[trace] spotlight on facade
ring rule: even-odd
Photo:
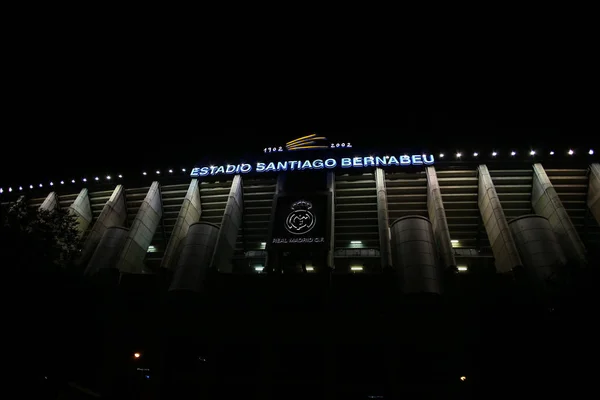
[[[497,152],[493,151],[495,152],[492,152],[492,156],[495,157],[497,156]]]
[[[478,152],[474,152],[473,155],[474,157],[478,157],[479,153],[478,155]]]
[[[439,156],[440,158],[444,158],[444,153],[440,153]]]
[[[53,186],[53,182],[50,182],[49,185],[52,186]]]
[[[550,151],[550,153],[549,153],[551,156],[554,155],[554,151]]]
[[[262,265],[257,265],[253,267],[256,272],[262,272],[264,270],[264,266]]]
[[[314,271],[314,267],[310,266],[307,266],[306,269],[307,272],[312,272]]]
[[[63,183],[64,185],[64,181],[60,181],[61,186]]]
[[[73,178],[71,182],[74,183],[76,182]]]
[[[594,154],[594,150],[592,149],[591,148],[588,152],[589,155],[593,155]]]
[[[87,182],[87,179],[85,178],[82,179],[83,182]]]
[[[168,170],[169,173],[173,173],[173,170],[171,169]]]
[[[8,190],[10,192],[14,191],[13,190],[12,187],[9,187]]]
[[[511,156],[515,156],[516,154],[515,150],[514,152],[513,150],[511,153]]]
[[[40,182],[39,187],[43,187],[43,186]]]
[[[159,172],[157,169],[156,174],[160,174],[160,170]]]
[[[267,248],[266,247],[266,242],[261,242],[260,244],[260,248],[263,249]]]
[[[351,271],[355,272],[359,272],[363,271],[363,267],[361,266],[352,266],[351,269]]]
[[[146,172],[142,172],[142,173],[145,177],[147,174]]]
[[[531,150],[530,153],[531,156],[533,156],[537,153],[533,150]]]
[[[22,191],[23,190],[22,186],[19,186],[19,191]]]
[[[182,168],[182,172],[186,172],[186,169],[184,168]]]
[[[111,176],[106,176],[107,181],[108,180],[111,180]]]
[[[358,245],[362,244],[362,241],[351,241],[350,243],[354,245]]]
[[[466,266],[458,266],[457,268],[459,272],[466,272],[468,271],[468,267]]]
[[[33,185],[30,185],[29,188],[32,189],[33,189]]]
[[[451,243],[453,247],[458,247],[459,243],[459,240],[451,240]]]
[[[124,177],[120,174],[119,173],[118,178],[122,178]]]
[[[569,155],[573,155],[574,153],[574,152],[571,148],[568,152]]]
[[[3,193],[3,189],[1,187],[0,189],[0,193]]]
[[[99,180],[99,177],[97,177],[93,178],[97,181]]]
[[[457,159],[458,157],[459,159],[462,155],[462,153],[458,152],[456,154]]]

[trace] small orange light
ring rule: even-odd
[[[141,354],[139,353],[134,353],[134,358],[138,359],[139,358],[141,357]]]

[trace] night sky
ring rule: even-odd
[[[531,148],[573,147],[585,152],[599,142],[597,131],[582,126],[574,116],[552,112],[514,112],[508,113],[452,112],[409,113],[399,114],[392,128],[333,128],[284,126],[260,128],[218,128],[206,126],[192,114],[185,116],[180,113],[162,112],[156,106],[145,111],[128,114],[107,108],[84,112],[76,108],[77,116],[69,115],[69,111],[40,114],[35,120],[24,119],[14,130],[19,139],[17,146],[3,146],[7,150],[1,160],[0,187],[41,183],[62,176],[66,179],[102,174],[130,173],[144,170],[191,167],[202,158],[237,160],[241,157],[260,156],[263,148],[273,145],[283,145],[288,141],[310,133],[318,133],[333,141],[352,142],[355,149],[380,149],[384,151],[477,151],[481,152],[514,147],[524,150]],[[223,125],[234,124],[235,118],[223,121]]]

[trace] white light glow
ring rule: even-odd
[[[352,266],[351,269],[351,271],[363,271],[363,267],[361,266]]]
[[[32,189],[33,189],[33,185],[30,185],[29,188]]]
[[[569,155],[573,155],[574,153],[574,152],[571,148],[568,152]]]
[[[9,190],[8,188],[9,192],[12,192],[13,189],[10,187],[9,186]]]
[[[451,243],[455,244],[460,242],[458,241],[460,240],[451,240]]]
[[[444,153],[440,153],[439,156],[440,158],[444,158]]]
[[[457,268],[459,272],[464,272],[468,271],[468,267],[466,266],[458,266]]]
[[[169,173],[173,173],[173,170],[171,169],[168,170]]]
[[[310,266],[307,266],[306,269],[306,271],[310,272],[314,271],[314,267]]]
[[[182,172],[186,172],[186,169],[184,168],[182,168]]]
[[[474,152],[473,155],[475,157],[477,157],[479,155],[478,152]]]
[[[39,187],[43,187],[43,186],[40,182]]]
[[[493,151],[495,152],[492,152],[492,156],[494,157],[497,156],[497,152]]]
[[[260,265],[258,265],[254,267],[255,271],[258,272],[262,272],[264,270],[264,266]]]
[[[111,179],[111,176],[106,176],[106,179],[109,180]]]
[[[160,174],[160,170],[159,172],[157,169],[156,174]]]
[[[462,153],[458,152],[456,154],[457,159],[458,157],[459,159],[462,155]]]
[[[53,182],[50,182],[49,185],[52,186],[53,186]]]
[[[549,155],[550,153],[550,155],[554,155],[554,151],[550,151]]]
[[[589,155],[593,155],[594,154],[594,150],[592,149],[590,149],[588,153]]]
[[[19,186],[19,190],[22,191],[23,190],[22,186]]]
[[[531,154],[532,156],[536,154],[537,153],[533,150],[531,150],[530,152],[530,156]]]
[[[515,156],[516,154],[515,150],[514,152],[513,150],[511,153],[511,156]]]
[[[118,178],[122,178],[123,177],[120,173],[118,176]]]
[[[73,178],[71,182],[74,183],[76,182]]]
[[[351,244],[362,244],[362,241],[351,241]]]
[[[60,184],[64,184],[64,181],[60,181]]]
[[[99,180],[99,177],[97,177],[93,178],[97,181]]]
[[[142,173],[144,176],[148,174],[146,172],[142,172]]]
[[[148,248],[147,252],[150,253],[156,252],[157,251],[155,246],[151,245]]]

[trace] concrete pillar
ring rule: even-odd
[[[144,260],[149,246],[160,223],[162,215],[162,200],[159,183],[155,180],[152,184],[131,226],[129,233],[118,261],[117,267],[121,273],[144,273]]]
[[[183,246],[169,291],[180,290],[186,290],[196,292],[202,292],[204,288],[205,283],[219,233],[219,226],[206,222],[198,222],[190,225],[188,234],[183,241]]]
[[[486,165],[480,165],[478,168],[478,205],[487,234],[492,247],[492,251],[495,259],[496,270],[501,273],[510,272],[515,268],[523,265],[505,216],[488,169]]]
[[[593,163],[590,167],[588,194],[587,204],[592,214],[600,225],[600,163]]]
[[[390,240],[391,240],[387,197],[387,193],[385,179],[385,171],[380,168],[376,168],[375,171],[376,188],[377,196],[377,203],[378,223],[380,247],[381,261],[381,267],[384,269],[388,268],[392,266],[392,256]]]
[[[86,276],[92,276],[102,271],[117,269],[116,268],[120,253],[126,241],[129,231],[127,228],[114,226],[106,229],[93,254],[84,273]]]
[[[537,215],[526,215],[514,219],[509,222],[510,228],[516,243],[526,271],[533,281],[544,286],[551,280],[554,279],[561,266],[565,266],[566,258],[549,222],[545,217]]]
[[[52,211],[59,207],[59,200],[57,195],[56,192],[50,192],[42,204],[39,208],[43,210],[50,211]]]
[[[171,236],[167,245],[161,265],[162,268],[173,269],[176,267],[179,254],[180,244],[185,238],[188,233],[190,226],[200,220],[201,212],[201,208],[200,185],[198,179],[193,179],[189,186],[174,227]]]
[[[243,221],[243,185],[241,175],[236,175],[233,180],[228,199],[222,220],[220,230],[212,260],[211,267],[221,272],[231,272],[232,268],[231,261],[235,248],[238,233]]]
[[[334,257],[335,253],[335,173],[330,171],[327,174],[327,187],[329,195],[330,203],[327,210],[330,220],[329,247],[327,255],[327,264],[328,268],[333,269],[335,268],[335,261]]]
[[[110,198],[103,208],[98,218],[94,224],[83,245],[82,251],[82,255],[79,261],[80,264],[86,264],[94,252],[106,229],[110,227],[125,225],[127,214],[127,209],[125,201],[125,192],[122,185],[117,185]]]
[[[568,260],[582,265],[586,265],[586,250],[575,228],[551,182],[541,164],[537,163],[533,167],[533,172],[532,205],[535,213],[548,219],[563,249]]]
[[[89,226],[92,221],[93,217],[91,206],[89,198],[88,189],[84,187],[81,191],[78,196],[69,208],[70,213],[77,218],[78,225],[78,229],[80,233],[80,237],[85,233]]]
[[[398,219],[390,226],[393,263],[398,275],[402,276],[402,285],[404,294],[429,293],[441,294],[441,274],[437,264],[438,257],[436,244],[431,223],[427,218],[420,216],[406,216]]]
[[[446,216],[440,187],[434,166],[428,166],[426,170],[428,186],[427,201],[428,213],[432,226],[437,245],[439,250],[440,258],[444,268],[456,268],[456,263]]]
[[[270,249],[267,253],[264,272],[268,273],[274,271],[276,265],[280,270],[281,266],[279,265],[278,252]],[[279,173],[277,177],[275,192],[273,198],[272,207],[272,211],[276,209],[278,196],[280,193],[284,192],[285,186],[286,177],[285,173]],[[271,238],[271,234],[272,228],[273,218],[271,218],[269,228],[269,241]],[[267,244],[267,249],[271,248]]]

